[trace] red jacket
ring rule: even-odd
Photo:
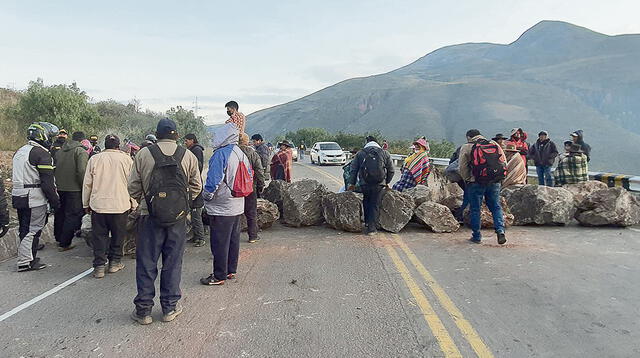
[[[527,161],[527,157],[529,150],[529,146],[526,140],[528,136],[526,132],[522,131],[522,136],[518,139],[514,138],[513,134],[508,142],[511,143],[515,145],[516,149],[518,149],[526,165]]]

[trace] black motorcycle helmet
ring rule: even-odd
[[[28,127],[27,132],[27,139],[34,141],[38,143],[46,148],[50,148],[52,144],[52,140],[57,136],[59,131],[58,127],[48,122],[35,122]]]

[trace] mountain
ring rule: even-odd
[[[346,80],[297,100],[253,113],[248,118],[247,126],[250,133],[260,133],[270,138],[290,130],[307,127],[319,127],[334,131],[360,132],[377,129],[390,138],[411,138],[424,134],[430,139],[444,139],[461,144],[468,129],[477,128],[487,136],[497,133],[507,134],[514,127],[523,127],[533,142],[541,129],[547,130],[559,146],[567,138],[570,132],[577,129],[585,130],[585,140],[593,147],[591,169],[636,174],[640,174],[640,160],[635,159],[640,141],[640,34],[609,36],[567,23],[556,21],[542,21],[525,32],[512,44],[470,43],[441,48],[404,67],[384,74]]]

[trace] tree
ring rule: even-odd
[[[95,128],[101,125],[101,118],[95,108],[89,102],[89,98],[84,91],[80,90],[75,83],[68,85],[61,84],[49,86],[45,86],[42,79],[30,82],[29,87],[21,97],[18,103],[10,112],[13,117],[17,119],[21,126],[25,128],[33,122],[42,121],[50,122],[69,131],[82,130],[88,128]]]
[[[297,145],[303,142],[308,146],[310,146],[317,142],[326,141],[333,141],[334,137],[326,129],[320,128],[303,128],[294,132],[290,131],[285,134],[285,138],[291,141]]]
[[[173,107],[166,112],[167,117],[175,121],[178,127],[178,133],[183,136],[187,134],[192,133],[196,135],[200,142],[204,143],[210,139],[210,134],[204,122],[204,118],[200,116],[196,117],[192,110],[185,110],[181,105],[176,107]]]

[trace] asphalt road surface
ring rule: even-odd
[[[39,254],[50,267],[40,272],[16,273],[14,260],[0,264],[0,357],[439,357],[640,357],[640,228],[620,229],[568,227],[515,227],[508,230],[508,244],[501,248],[487,231],[483,245],[468,244],[469,230],[464,228],[453,234],[435,234],[411,225],[399,235],[380,233],[376,238],[341,232],[325,227],[295,229],[277,225],[261,234],[264,240],[254,244],[242,243],[238,280],[219,287],[200,286],[198,279],[211,273],[210,247],[186,248],[183,273],[184,313],[171,323],[161,323],[159,305],[154,312],[155,323],[141,327],[129,319],[135,293],[134,260],[125,258],[125,271],[97,280],[88,275],[92,253],[82,242],[72,251],[61,253],[49,246]],[[341,187],[342,168],[294,164],[294,176],[318,179],[333,191]]]

